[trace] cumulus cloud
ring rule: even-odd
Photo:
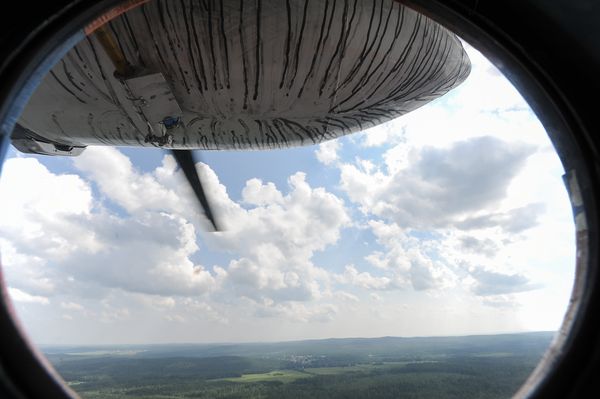
[[[389,223],[382,221],[370,221],[369,226],[377,241],[385,250],[381,251],[374,251],[365,258],[369,263],[384,271],[384,275],[393,282],[390,287],[397,289],[406,289],[410,287],[414,290],[419,291],[447,288],[456,285],[456,275],[447,265],[447,260],[437,255],[437,250],[441,242],[437,236],[429,239],[419,239],[409,234],[397,224],[393,222]]]
[[[36,295],[32,295],[28,293],[17,288],[8,287],[9,294],[13,301],[17,302],[28,303],[34,303],[44,305],[48,305],[50,302],[48,298],[41,296]]]
[[[417,257],[411,261],[410,274],[412,285],[415,290],[426,290],[436,287],[437,271],[433,263],[430,259],[422,257]]]
[[[308,322],[327,322],[332,320],[338,312],[338,307],[330,303],[309,305],[297,302],[288,302],[286,303],[277,303],[279,304],[266,303],[256,308],[255,315],[258,317],[278,318],[291,321],[307,323]]]
[[[288,178],[289,192],[285,195],[271,183],[264,184],[256,179],[249,180],[243,190],[243,201],[257,205],[249,209],[238,208],[229,215],[231,228],[213,238],[215,245],[222,249],[241,255],[230,262],[226,269],[224,282],[239,295],[259,301],[266,298],[277,301],[304,301],[317,298],[321,295],[322,287],[327,283],[328,272],[312,263],[313,255],[338,241],[341,229],[349,225],[350,220],[342,200],[322,188],[313,188],[306,182],[305,173],[297,173]]]
[[[167,296],[149,295],[145,295],[135,295],[134,298],[140,302],[140,303],[153,309],[164,309],[166,310],[174,308],[176,305],[176,300],[172,297]]]
[[[94,242],[84,235],[74,234],[71,239],[64,236],[65,231],[78,232],[77,223],[71,220],[86,218],[92,210],[92,192],[89,186],[78,176],[74,174],[55,175],[34,158],[13,158],[5,161],[0,187],[0,195],[3,201],[0,210],[0,236],[9,238],[16,252],[31,256],[66,256],[77,247],[94,247]]]
[[[475,283],[473,287],[473,292],[477,295],[482,296],[486,296],[506,294],[529,291],[540,288],[540,285],[532,283],[527,277],[519,273],[507,274],[481,268],[477,268],[469,274],[475,279]]]
[[[396,144],[396,143],[405,141],[404,133],[405,131],[405,124],[401,117],[389,122],[375,126],[364,131],[358,135],[358,139],[362,147],[378,147],[384,145]]]
[[[85,308],[81,305],[77,303],[73,302],[61,302],[60,305],[61,308],[65,310],[82,311],[84,311]]]
[[[501,295],[485,296],[481,298],[483,304],[490,307],[494,308],[503,309],[513,309],[519,306],[519,302],[517,300],[514,295],[509,294],[507,295]]]
[[[378,301],[383,301],[383,298],[379,295],[376,293],[372,293],[369,295],[372,300],[376,301],[380,302]]]
[[[343,275],[338,275],[337,278],[341,283],[354,285],[367,290],[386,290],[393,287],[393,283],[391,279],[387,277],[379,277],[371,275],[369,272],[359,272],[354,265],[346,265]]]
[[[188,319],[193,319],[208,320],[211,322],[217,322],[221,324],[228,324],[229,320],[223,311],[203,301],[196,298],[191,298],[182,298],[179,302],[177,308],[184,308]]]
[[[339,140],[332,140],[319,144],[318,148],[315,153],[318,160],[325,165],[329,165],[333,163],[338,160],[338,152],[341,146]]]
[[[176,192],[161,183],[157,177],[147,173],[140,173],[132,164],[129,158],[116,149],[110,147],[88,148],[81,156],[73,159],[74,166],[94,182],[104,195],[131,214],[139,211],[146,212],[153,210],[161,210],[172,209],[174,204],[179,204],[180,200]],[[167,175],[172,176],[175,168],[174,160],[167,156],[160,171],[163,178]]]
[[[120,288],[127,291],[151,294],[170,295],[202,295],[217,284],[214,276],[201,265],[195,263],[189,258],[197,251],[196,238],[193,226],[182,219],[166,214],[156,213],[142,215],[138,218],[96,217],[89,221],[93,223],[97,239],[102,243],[102,249],[92,255],[86,252],[78,252],[68,259],[63,260],[60,265],[63,271],[81,281],[91,282],[113,288]]]
[[[243,258],[231,262],[227,270],[227,283],[231,284],[233,290],[239,295],[259,301],[266,298],[276,301],[306,301],[320,297],[320,288],[316,267],[307,260],[301,263],[290,263],[284,258],[279,250],[269,244],[265,244],[262,249],[258,249],[253,259]]]
[[[345,302],[360,302],[359,298],[355,295],[347,292],[341,291],[335,292],[335,296]]]
[[[206,234],[198,222],[198,207],[170,156],[165,156],[161,166],[151,172],[139,172],[119,150],[108,148],[93,148],[73,163],[81,175],[54,174],[34,159],[9,160],[5,167],[6,179],[1,180],[3,193],[13,193],[16,186],[35,186],[38,179],[47,181],[50,199],[68,197],[72,203],[46,215],[43,207],[35,213],[36,204],[45,200],[30,193],[19,194],[30,199],[25,208],[17,199],[2,210],[7,214],[19,213],[21,223],[7,221],[0,224],[4,239],[3,249],[9,251],[9,263],[25,263],[34,258],[40,264],[26,275],[11,267],[11,276],[19,290],[31,287],[31,281],[52,282],[49,293],[75,293],[72,288],[88,287],[90,295],[101,295],[102,290],[117,290],[138,294],[143,298],[164,298],[163,304],[156,299],[150,300],[159,308],[172,304],[173,296],[192,298],[213,295],[212,300],[229,302],[238,298],[250,299],[266,314],[266,308],[287,309],[285,304],[320,299],[329,288],[329,273],[312,262],[313,255],[338,241],[341,230],[350,223],[343,201],[323,188],[313,188],[306,181],[306,176],[300,172],[290,176],[287,192],[280,191],[273,183],[250,178],[242,192],[242,206],[231,199],[212,170],[205,163],[197,165],[209,195],[228,228],[222,233]],[[230,261],[208,268],[195,261],[199,252],[198,232],[207,246],[230,255]],[[107,322],[122,320],[129,316],[126,310],[116,307],[98,310],[98,317]],[[45,240],[38,246],[30,243],[31,237],[52,231],[52,243]],[[22,167],[32,170],[26,180],[13,178]],[[102,195],[97,202],[90,200],[94,185]],[[62,310],[76,310],[73,301],[63,301]],[[303,319],[312,319],[326,313],[307,311]],[[65,250],[56,253],[56,243],[65,243]]]
[[[170,322],[184,323],[186,320],[183,316],[176,314],[172,315],[168,315],[164,316],[165,320],[169,321]]]
[[[386,167],[364,167],[364,161],[340,164],[341,186],[353,202],[357,204],[366,216],[378,218],[367,222],[382,248],[373,251],[364,258],[370,265],[384,272],[378,277],[393,281],[393,289],[405,289],[409,286],[416,291],[431,291],[456,286],[466,274],[475,280],[472,292],[479,295],[492,290],[491,276],[483,272],[471,276],[467,266],[480,261],[498,267],[502,261],[493,259],[521,234],[537,226],[546,206],[540,202],[523,204],[515,201],[506,202],[508,189],[535,152],[535,146],[517,141],[509,142],[487,136],[479,136],[453,142],[443,147],[417,147],[399,143],[391,149],[396,158],[400,153],[407,159],[389,161]],[[524,276],[497,273],[498,283],[503,283],[495,295],[533,289]]]
[[[261,206],[271,204],[275,205],[283,203],[283,196],[277,189],[275,185],[271,181],[265,184],[259,179],[255,178],[246,182],[246,184],[242,192],[242,198],[244,202],[252,205]]]
[[[495,255],[499,249],[498,245],[492,240],[488,238],[480,239],[472,236],[466,235],[461,237],[460,238],[460,249],[464,251],[478,254],[482,254],[488,257],[491,257]]]
[[[539,216],[546,210],[544,204],[538,203],[534,203],[502,212],[490,212],[482,215],[468,216],[461,220],[456,222],[455,226],[462,230],[481,229],[490,228],[498,226],[502,228],[506,233],[517,234],[533,227],[537,225]]]
[[[62,290],[66,289],[68,278],[101,286],[145,293],[199,295],[215,284],[213,276],[201,266],[191,261],[190,257],[197,249],[195,230],[193,225],[177,215],[143,207],[145,199],[158,208],[165,209],[165,205],[157,206],[164,198],[167,204],[175,209],[177,194],[162,196],[156,193],[170,194],[150,175],[141,178],[131,166],[128,159],[114,149],[96,149],[77,163],[110,197],[132,213],[125,215],[113,214],[100,203],[91,203],[91,185],[78,176],[54,174],[32,157],[7,160],[0,189],[3,199],[7,199],[1,211],[8,217],[1,219],[0,230],[4,240],[3,251],[9,255],[5,261],[15,284],[20,287],[31,287],[30,278],[39,283],[52,282],[47,291],[55,291],[56,285],[60,285]],[[36,261],[26,266],[26,274],[14,267],[32,260]]]
[[[23,254],[17,251],[12,242],[4,238],[0,238],[0,244],[3,270],[9,278],[9,282],[11,286],[36,295],[47,296],[52,295],[56,289],[56,282],[48,274],[48,269],[44,260],[40,257]]]
[[[504,197],[508,185],[524,165],[525,160],[533,152],[531,147],[522,144],[505,142],[493,137],[485,136],[455,143],[449,148],[425,147],[421,152],[419,162],[409,171],[420,177],[422,181],[432,186],[422,188],[426,190],[420,194],[429,194],[428,199],[437,206],[443,206],[442,212],[457,214],[472,210],[477,210],[495,203]],[[402,185],[402,178],[394,183]]]
[[[352,200],[360,205],[364,212],[392,220],[400,226],[416,229],[431,229],[454,225],[461,226],[457,223],[469,218],[480,217],[491,219],[498,225],[502,225],[508,229],[523,229],[535,224],[535,218],[521,219],[517,225],[512,218],[489,214],[489,210],[501,202],[511,181],[524,165],[527,158],[534,151],[529,145],[508,143],[492,137],[480,137],[458,142],[447,148],[424,147],[419,153],[417,160],[409,166],[392,174],[386,174],[383,170],[368,171],[351,164],[344,164],[341,168],[341,186]],[[463,226],[468,227],[466,221]]]
[[[132,213],[125,215],[112,213],[100,203],[91,204],[91,186],[78,176],[53,174],[36,160],[29,158],[9,160],[5,166],[1,187],[3,198],[13,198],[17,195],[24,197],[26,203],[8,200],[2,210],[8,215],[19,215],[18,223],[11,217],[2,220],[0,229],[5,239],[14,249],[13,259],[18,261],[21,253],[37,259],[37,265],[26,267],[37,281],[51,281],[65,289],[67,277],[109,288],[120,288],[128,291],[164,295],[200,295],[216,285],[214,275],[189,259],[197,250],[195,227],[177,214],[165,212],[172,208],[177,208],[177,195],[164,188],[150,174],[142,178],[131,166],[128,159],[114,149],[90,150],[88,158],[76,162],[108,195]],[[21,286],[32,285],[25,279],[30,277],[16,270],[17,284]],[[36,196],[21,187],[37,187],[43,180],[45,189]],[[21,167],[28,171],[21,179],[15,179],[21,172]],[[56,202],[56,206],[43,205],[47,201]],[[112,180],[108,174],[107,169],[116,175]],[[143,206],[146,199],[151,205],[147,208]],[[161,199],[167,201],[158,207]],[[156,204],[157,210],[153,211],[152,204]],[[113,165],[104,168],[98,165]]]
[[[107,307],[100,312],[99,319],[102,323],[113,323],[119,321],[125,320],[130,318],[130,312],[128,308],[122,307]]]

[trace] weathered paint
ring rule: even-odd
[[[391,0],[252,0],[183,0],[177,1],[153,0],[114,18],[102,28],[112,32],[122,53],[135,72],[131,78],[159,73],[163,75],[181,111],[181,123],[167,133],[172,136],[166,147],[213,149],[269,149],[318,143],[373,126],[409,112],[444,94],[462,82],[471,70],[469,60],[457,37],[433,21]],[[115,66],[93,33],[76,46],[53,68],[31,99],[19,122],[24,128],[52,142],[75,145],[157,146],[149,137],[162,135],[142,107],[158,108],[133,96],[124,76],[114,77]],[[172,116],[165,110],[165,115],[154,115],[154,120]]]

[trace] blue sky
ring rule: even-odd
[[[476,51],[467,47],[474,68],[469,79],[457,89],[424,107],[387,124],[317,146],[271,151],[239,152],[204,152],[198,168],[227,231],[206,234],[206,223],[172,158],[162,151],[151,149],[88,148],[78,159],[28,156],[10,150],[0,183],[0,247],[10,294],[22,321],[36,342],[54,344],[257,341],[359,336],[430,336],[558,329],[567,305],[574,274],[574,231],[568,199],[561,178],[563,170],[543,128],[516,90]]]

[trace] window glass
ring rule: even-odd
[[[9,151],[0,182],[0,247],[9,295],[26,330],[73,389],[86,398],[187,397],[397,397],[401,391],[412,397],[511,397],[535,367],[563,320],[573,282],[575,246],[571,207],[562,179],[564,171],[545,130],[516,89],[481,54],[463,42],[472,66],[466,82],[426,105],[389,122],[316,145],[260,151],[202,151],[197,170],[223,230],[213,233],[172,154],[157,148],[89,146],[77,157],[53,157]]]

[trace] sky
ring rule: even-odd
[[[11,148],[0,181],[0,247],[4,276],[18,316],[36,344],[118,344],[275,341],[337,337],[420,336],[483,334],[559,329],[568,302],[574,277],[575,244],[571,208],[562,180],[563,168],[540,122],[511,84],[478,52],[466,45],[473,67],[470,77],[458,88],[418,110],[383,125],[316,146],[270,151],[236,152],[204,152],[197,166],[225,232],[212,233],[172,156],[155,149],[88,147],[80,157],[66,158],[24,155]]]

